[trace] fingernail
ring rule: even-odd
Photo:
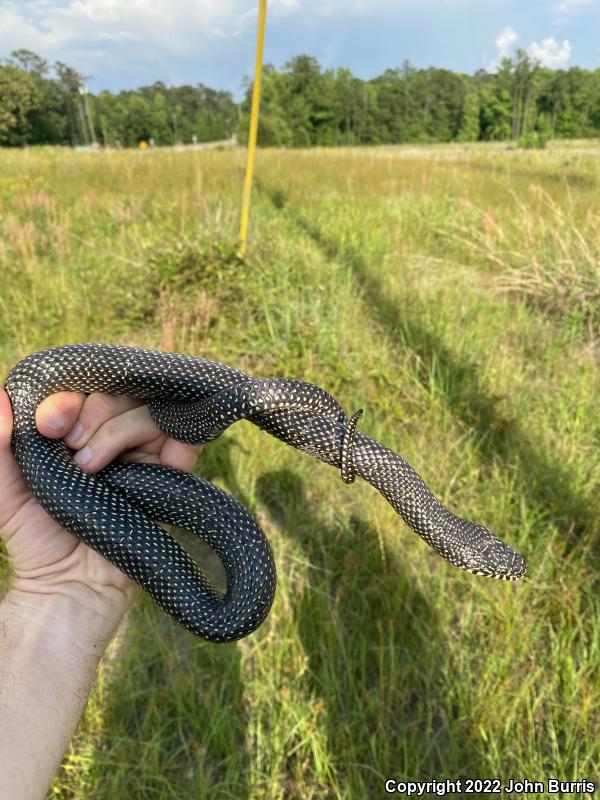
[[[78,440],[83,433],[84,429],[81,423],[77,422],[69,433],[67,438],[74,441]]]
[[[47,419],[46,423],[50,429],[58,431],[63,429],[66,423],[64,416],[57,414]]]
[[[87,446],[74,454],[74,459],[77,463],[82,465],[86,464],[91,460],[92,454],[90,448]]]

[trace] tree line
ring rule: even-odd
[[[0,145],[17,146],[44,144],[80,146],[99,144],[107,146],[134,147],[141,141],[153,141],[160,146],[180,142],[211,141],[230,138],[238,122],[238,108],[230,93],[214,90],[204,85],[167,87],[161,82],[116,94],[104,90],[95,95],[87,91],[84,75],[60,61],[52,65],[31,51],[22,49],[14,51],[0,68]]]
[[[505,58],[493,73],[480,70],[472,76],[439,68],[417,69],[408,62],[368,81],[357,78],[346,68],[323,70],[315,58],[299,54],[279,70],[268,64],[264,69],[259,136],[259,145],[298,147],[463,141],[519,140],[542,145],[550,138],[580,138],[600,136],[600,69],[588,70],[578,67],[562,70],[544,68],[521,49],[511,58]],[[237,105],[231,94],[201,85],[169,87],[160,82],[115,94],[104,90],[95,95],[87,92],[84,75],[62,62],[50,64],[32,51],[16,49],[0,66],[0,145],[21,146],[34,144],[132,146],[151,140],[158,145],[223,140],[235,135],[242,141],[246,141],[252,84],[247,80],[245,98]]]

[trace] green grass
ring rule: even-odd
[[[600,166],[588,143],[566,143],[538,152],[474,146],[258,152],[249,255],[244,265],[235,258],[243,152],[72,153],[60,150],[4,152],[0,168],[1,258],[0,357],[5,373],[17,359],[42,346],[77,341],[110,341],[177,350],[220,360],[262,376],[281,375],[313,381],[333,393],[348,412],[365,407],[361,428],[406,457],[450,508],[491,528],[527,557],[531,577],[512,586],[464,574],[445,563],[403,524],[384,500],[363,483],[347,488],[333,471],[242,422],[204,450],[196,471],[229,490],[252,510],[272,542],[280,580],[273,611],[259,632],[235,645],[210,646],[178,628],[146,597],[132,610],[113,644],[50,796],[70,800],[240,798],[383,798],[384,777],[417,780],[469,777],[589,779],[598,778],[600,629],[598,568],[600,403],[599,398]]]

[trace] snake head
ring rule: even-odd
[[[519,580],[527,574],[527,565],[522,556],[496,536],[492,531],[481,525],[454,515],[436,500],[426,523],[422,525],[422,532],[418,531],[429,544],[443,557],[455,566],[473,574],[486,576],[502,580]]]
[[[482,526],[472,523],[473,528],[471,532],[473,539],[469,547],[465,547],[460,554],[463,560],[456,565],[474,574],[483,575],[501,580],[512,581],[520,580],[527,575],[527,564],[521,555],[495,536],[492,532]]]

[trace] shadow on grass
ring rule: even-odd
[[[313,511],[302,480],[290,470],[280,470],[262,474],[257,483],[257,495],[277,527],[302,546],[308,567],[309,581],[300,588],[292,613],[309,663],[305,674],[320,713],[325,716],[328,756],[335,769],[335,779],[349,796],[380,796],[386,778],[429,780],[443,776],[456,777],[466,766],[472,776],[482,772],[462,715],[447,689],[449,676],[457,677],[433,607],[415,585],[405,564],[389,552],[383,564],[376,532],[358,517],[351,519],[348,526],[324,524]]]
[[[529,505],[548,509],[543,522],[551,521],[564,537],[568,549],[573,547],[582,535],[591,535],[597,521],[597,508],[574,484],[572,474],[556,460],[550,460],[529,439],[518,423],[500,410],[501,398],[490,393],[481,380],[477,365],[457,358],[444,344],[442,340],[423,325],[418,303],[399,305],[399,301],[386,292],[360,252],[346,243],[342,252],[336,241],[325,235],[319,227],[303,217],[300,211],[288,204],[280,189],[271,191],[262,183],[261,190],[269,196],[274,205],[313,240],[327,257],[336,259],[350,268],[365,296],[365,307],[395,345],[409,348],[420,357],[422,366],[435,362],[446,404],[463,424],[477,433],[477,446],[481,460],[489,465],[498,461],[508,466],[517,478]],[[422,383],[428,383],[427,367],[423,366]]]
[[[377,533],[357,516],[346,526],[323,523],[314,511],[302,480],[291,470],[264,473],[257,481],[256,497],[280,531],[299,543],[309,566],[308,580],[292,598],[294,621],[309,666],[301,679],[317,703],[319,730],[325,730],[327,755],[337,789],[322,782],[323,796],[380,796],[385,778],[428,780],[460,776],[464,769],[473,777],[486,772],[464,725],[464,714],[449,687],[458,673],[440,630],[438,616],[400,559],[389,552],[383,564]],[[244,706],[244,686],[237,646],[205,644],[174,624],[149,598],[143,597],[132,611],[114,659],[109,662],[93,768],[88,778],[96,797],[158,798],[227,796],[249,798],[253,790],[245,778],[252,773],[246,748],[248,716]],[[214,441],[204,452],[198,469],[207,480],[226,479],[232,493],[247,506],[248,499],[235,481],[232,457],[237,444],[232,437]],[[294,787],[297,773],[317,767],[305,760],[310,744],[289,755],[286,774],[280,780]],[[189,537],[179,537],[194,558],[202,560]]]

